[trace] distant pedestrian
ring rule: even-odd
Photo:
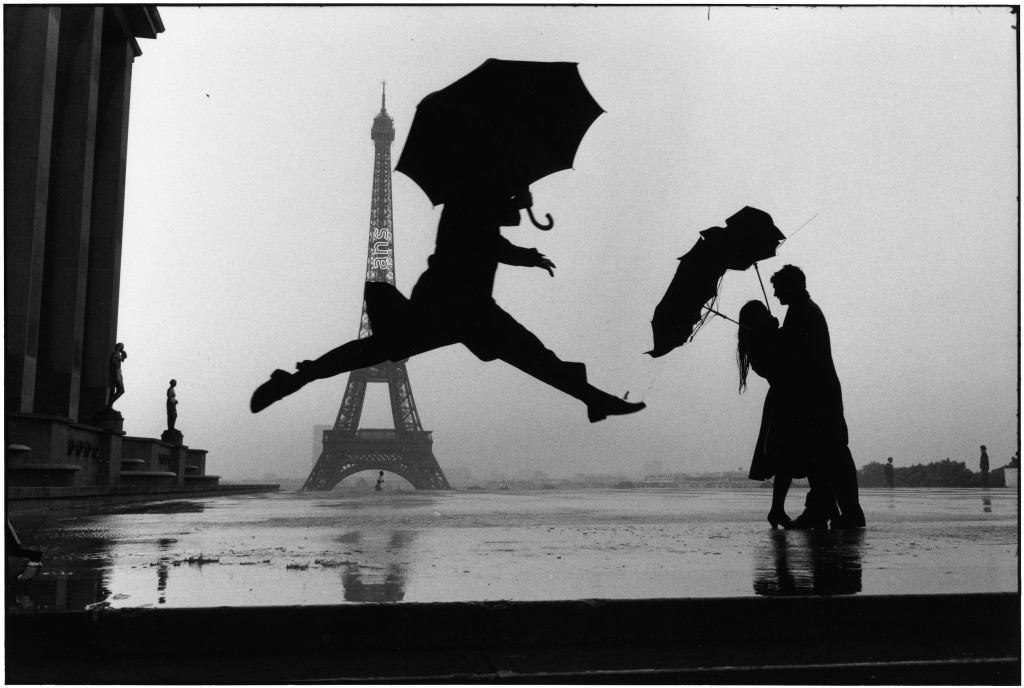
[[[986,488],[990,487],[989,476],[989,457],[988,457],[985,445],[981,445],[980,448],[981,452],[980,459],[980,467],[982,486]]]
[[[885,487],[890,488],[894,487],[894,471],[893,458],[889,456],[887,462],[884,466],[883,469],[885,480]]]
[[[375,486],[375,491],[382,491],[382,485],[384,481],[384,471],[380,471]]]

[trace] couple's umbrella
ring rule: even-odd
[[[460,195],[504,193],[507,197],[526,191],[530,184],[554,172],[571,168],[579,145],[589,127],[603,111],[582,83],[576,62],[534,62],[488,59],[478,68],[448,86],[425,97],[418,106],[407,140],[395,169],[413,179],[436,206]]]
[[[665,295],[655,310],[652,322],[654,348],[648,352],[652,357],[661,357],[691,339],[713,310],[709,305],[717,296],[720,282],[727,270],[747,270],[761,260],[774,256],[779,245],[786,238],[774,224],[770,215],[762,210],[747,206],[726,220],[726,227],[713,227],[700,232],[701,237],[689,252],[679,258],[679,265]]]

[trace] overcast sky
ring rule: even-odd
[[[691,343],[656,361],[642,354],[652,346],[649,321],[677,266],[700,232],[748,205],[768,211],[786,235],[815,217],[759,267],[765,279],[787,262],[805,269],[809,291],[828,319],[857,465],[893,457],[897,466],[954,458],[977,470],[979,445],[985,444],[996,468],[1017,449],[1019,280],[1016,15],[1005,8],[487,7],[160,7],[166,32],[143,44],[134,66],[118,338],[126,344],[125,395],[119,403],[129,435],[158,436],[165,426],[164,394],[169,378],[178,379],[179,421],[187,445],[210,450],[208,471],[229,478],[272,472],[303,477],[310,471],[313,425],[334,423],[348,375],[318,382],[255,416],[248,411],[250,393],[277,367],[288,369],[357,335],[362,296],[373,172],[372,120],[379,110],[383,79],[397,134],[391,157],[397,162],[419,100],[490,58],[576,62],[591,93],[606,111],[583,139],[574,170],[554,174],[531,187],[537,212],[553,214],[557,226],[546,234],[526,225],[503,230],[512,243],[537,247],[558,265],[553,279],[544,270],[500,266],[494,298],[563,358],[585,362],[596,386],[648,404],[640,414],[589,424],[583,405],[500,362],[482,363],[460,345],[420,355],[407,364],[416,402],[442,468],[471,467],[476,474],[542,469],[553,475],[604,472],[643,473],[647,464],[660,461],[665,471],[715,471],[748,467],[767,385],[759,378],[738,395],[734,325],[720,319],[707,325]],[[431,254],[439,211],[409,178],[395,172],[393,188],[398,288],[408,295]],[[728,315],[762,294],[755,274],[728,272],[719,306]],[[385,385],[370,385],[362,427],[392,427]],[[769,296],[774,314],[786,310]]]

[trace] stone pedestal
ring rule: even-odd
[[[31,447],[20,444],[10,444],[6,447],[5,454],[5,458],[8,463],[16,464],[27,463],[28,456],[32,451]]]
[[[123,433],[123,424],[124,420],[122,414],[118,411],[110,407],[107,407],[98,412],[94,418],[94,425],[107,431]]]
[[[175,429],[167,429],[161,435],[161,441],[171,444],[179,445],[183,444],[183,434],[179,431]]]
[[[96,466],[96,485],[113,486],[119,484],[120,479],[124,431],[108,431],[101,434],[99,455]]]

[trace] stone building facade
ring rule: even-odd
[[[130,95],[133,63],[142,53],[137,39],[154,39],[165,29],[155,6],[4,5],[4,126],[5,448],[8,486],[64,487],[175,484],[205,480],[205,451],[184,448],[179,436],[156,439],[126,437],[119,414],[107,408],[109,363],[117,334]],[[151,473],[122,477],[123,472]]]

